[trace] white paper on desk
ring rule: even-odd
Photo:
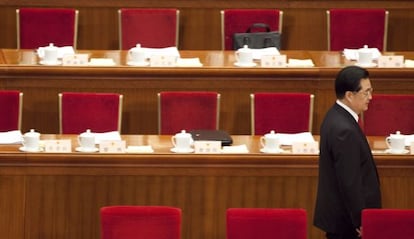
[[[20,130],[12,130],[14,131],[0,132],[0,144],[21,144],[23,140],[22,141],[23,137],[22,134]]]
[[[156,48],[148,48],[142,47],[142,48],[145,52],[145,54],[147,59],[150,59],[152,55],[173,56],[180,57],[179,51],[178,51],[177,47]]]
[[[291,134],[281,133],[276,133],[276,137],[278,137],[281,145],[292,145],[293,142],[299,142],[303,143],[308,142],[315,142],[315,141],[311,133],[309,132],[304,132],[300,133]]]
[[[261,59],[263,55],[280,55],[280,53],[276,47],[266,47],[268,48],[255,49],[251,49],[251,50],[253,54],[253,59],[259,60]]]
[[[240,153],[249,153],[247,146],[244,144],[242,145],[227,146],[223,146],[222,150],[220,151],[223,153],[237,154]]]
[[[290,67],[314,67],[314,64],[312,60],[310,59],[302,59],[304,60],[298,59],[289,59],[288,62],[287,66]]]
[[[179,67],[200,67],[204,65],[201,63],[199,58],[178,58],[177,61],[176,66]]]
[[[406,67],[410,67],[410,68],[414,67],[414,60],[406,59],[405,58],[404,65]]]
[[[359,49],[349,49],[345,48],[343,52],[344,55],[347,60],[357,60],[358,58],[358,53]],[[372,52],[373,59],[375,60],[379,58],[380,55],[381,57],[381,52],[377,49],[379,48],[368,48],[368,50]]]
[[[91,58],[89,63],[87,64],[90,66],[112,66],[116,65],[116,64],[112,58]]]
[[[93,133],[95,137],[95,142],[96,144],[100,144],[101,141],[114,141],[121,140],[121,137],[119,132],[117,131],[110,131],[112,132],[97,133]]]
[[[58,58],[63,58],[64,55],[71,54],[75,54],[74,48],[71,46],[64,46],[62,47],[58,47]],[[37,49],[37,53],[40,58],[43,58],[44,56],[44,49],[47,47],[40,47]]]

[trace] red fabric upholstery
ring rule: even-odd
[[[63,92],[61,100],[61,129],[63,134],[79,134],[89,129],[93,132],[98,132],[119,131],[118,127],[120,116],[120,110],[122,106],[121,95],[112,93],[87,93]]]
[[[180,239],[181,225],[181,209],[172,207],[162,206],[110,206],[101,208],[101,239],[135,239],[139,238],[146,239]]]
[[[21,115],[21,105],[22,103],[20,99],[20,91],[14,91],[2,90],[0,93],[0,132],[3,132],[12,130],[16,130],[20,129]]]
[[[310,131],[311,127],[310,123],[312,115],[311,111],[313,111],[313,100],[311,100],[311,94],[305,93],[272,93],[263,92],[259,93],[255,93],[252,102],[252,129],[255,135],[262,135],[268,133],[273,130],[278,133],[293,133],[306,132]]]
[[[330,44],[330,50],[335,51],[341,51],[345,48],[361,48],[365,45],[377,48],[382,52],[384,49],[384,36],[386,28],[386,10],[382,9],[330,9],[330,16],[328,20],[330,25]]]
[[[379,94],[374,94],[369,106],[368,110],[363,113],[364,131],[367,135],[386,136],[397,131],[400,131],[404,134],[414,134],[414,95],[401,95]]]
[[[303,209],[288,209],[266,208],[231,208],[227,210],[227,239],[286,239],[307,239],[307,224],[306,211]]]
[[[140,43],[142,47],[160,48],[165,47],[177,46],[177,38],[178,34],[177,29],[178,22],[177,21],[177,9],[120,9],[119,11],[120,27],[119,27],[121,39],[121,45],[120,49],[126,50],[136,46],[137,43]]]
[[[257,23],[264,23],[269,25],[271,31],[282,31],[279,28],[279,17],[280,11],[275,9],[228,9],[223,11],[223,17],[222,28],[224,35],[221,37],[224,37],[224,50],[233,50],[233,37],[234,33],[244,33],[252,24]]]
[[[362,211],[362,239],[388,239],[392,238],[399,239],[414,239],[414,209],[366,209]]]
[[[76,46],[77,18],[75,9],[36,8],[21,8],[18,13],[19,17],[19,26],[20,32],[18,32],[20,41],[20,48],[25,49],[35,49],[39,47],[48,46],[50,42],[57,46]]]
[[[219,102],[218,98],[219,94],[215,92],[161,92],[159,95],[159,134],[174,134],[182,130],[209,129],[213,130],[218,129],[217,120],[218,118]]]

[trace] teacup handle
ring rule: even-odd
[[[388,135],[388,137],[386,137],[385,142],[388,148],[392,148],[390,141],[391,141],[391,139]]]
[[[171,137],[171,141],[174,147],[176,147],[176,138],[177,137],[173,136]]]
[[[260,138],[260,143],[263,148],[265,147],[265,137],[263,136],[261,137]]]

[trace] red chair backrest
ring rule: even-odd
[[[362,211],[362,239],[387,239],[391,238],[406,239],[410,239],[414,238],[414,209],[366,209]]]
[[[2,132],[20,129],[21,115],[21,105],[20,92],[12,90],[8,91],[9,90],[2,90],[0,93],[0,132]]]
[[[187,130],[187,131],[199,129],[214,130],[218,129],[218,123],[219,99],[218,101],[219,94],[215,92],[161,92],[159,95],[159,134],[174,134],[179,132],[182,130]]]
[[[294,133],[307,132],[311,130],[311,120],[313,108],[313,101],[310,94],[306,93],[282,93],[260,92],[254,94],[254,99],[252,103],[252,109],[253,113],[252,118],[254,134],[257,135],[263,135],[273,130],[278,133]]]
[[[330,29],[328,29],[330,36],[330,50],[335,51],[341,51],[345,48],[352,48],[356,49],[361,48],[365,45],[368,45],[368,47],[377,48],[381,51],[386,50],[384,49],[385,41],[384,36],[386,33],[387,22],[386,15],[386,10],[382,9],[329,9],[330,15],[329,20]]]
[[[307,235],[307,224],[306,211],[303,209],[289,209],[267,208],[231,208],[227,210],[227,239],[276,239],[306,239]]]
[[[363,113],[363,127],[365,134],[376,136],[386,136],[397,131],[399,131],[404,134],[414,134],[414,95],[404,95],[378,94],[374,94],[372,99],[369,104],[368,110]]]
[[[264,23],[269,25],[271,31],[282,31],[279,29],[280,23],[279,15],[280,11],[276,9],[228,9],[223,11],[223,20],[222,24],[224,36],[224,50],[233,50],[233,37],[234,33],[244,33],[252,24],[257,23]]]
[[[20,48],[25,49],[35,49],[39,47],[48,46],[51,42],[56,46],[72,46],[76,48],[77,18],[76,9],[44,8],[22,8],[18,10],[19,22],[19,33]]]
[[[101,239],[131,239],[135,238],[156,239],[180,239],[181,227],[181,209],[173,207],[161,206],[110,206],[101,208],[100,212],[101,218]]]
[[[113,131],[119,131],[120,119],[120,109],[122,106],[121,96],[119,94],[111,93],[89,93],[63,92],[61,98],[61,133],[66,134],[79,134],[89,129],[93,132],[99,133]]]
[[[120,9],[119,12],[121,49],[126,50],[136,46],[137,43],[140,43],[142,47],[158,48],[176,46],[178,45],[177,38],[178,34],[177,29],[178,24],[177,19],[177,9]]]

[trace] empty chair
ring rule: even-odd
[[[307,224],[306,211],[303,209],[293,209],[271,208],[231,208],[226,211],[227,223],[227,239],[258,239],[256,238],[265,239],[307,239]]]
[[[129,8],[118,9],[119,21],[119,48],[122,50],[127,50],[139,44],[144,47],[158,48],[176,46],[178,47],[179,27],[179,10],[175,9],[153,9],[135,8],[127,9]]]
[[[110,206],[101,208],[100,212],[101,222],[101,239],[133,239],[137,238],[154,239],[180,239],[181,227],[181,209],[173,207],[163,206]]]
[[[271,31],[277,31],[282,32],[282,27],[283,11],[275,9],[229,9],[221,11],[221,21],[222,43],[222,50],[233,50],[233,35],[236,33],[244,33],[252,24],[259,23],[263,23],[269,26]]]
[[[122,112],[122,105],[123,95],[112,93],[89,93],[67,92],[59,93],[59,118],[60,134],[79,134],[89,129],[93,132],[103,132],[116,131],[120,132],[121,128]]]
[[[268,133],[273,130],[278,133],[289,133],[312,132],[313,113],[314,95],[307,93],[288,93],[266,92],[259,92],[257,93],[251,94],[251,131],[252,135],[262,135]]]
[[[386,136],[397,131],[399,131],[404,134],[414,134],[414,95],[386,94],[374,94],[370,103],[367,111],[364,112],[362,117],[363,121],[363,127],[365,134],[377,136]]]
[[[414,209],[366,209],[362,211],[361,225],[362,223],[362,238],[367,239],[387,239],[391,238],[406,239],[410,239],[414,238]]]
[[[50,42],[57,46],[73,46],[76,50],[77,38],[78,16],[78,10],[72,9],[50,8],[21,8],[16,10],[17,22],[17,48],[28,49],[34,49],[49,45]]]
[[[215,92],[181,91],[175,92],[162,92],[158,93],[158,134],[174,134],[183,130],[193,130],[197,129],[214,130],[218,129],[219,124],[220,94]]]
[[[18,91],[12,90],[0,90],[0,132],[15,130],[21,130],[22,115],[23,93]]]
[[[345,48],[349,48],[353,49],[358,48],[362,48],[365,44],[369,47],[377,48],[381,51],[385,51],[387,44],[388,18],[388,11],[381,9],[332,9],[327,11],[327,16],[328,50],[335,51],[341,51]]]

